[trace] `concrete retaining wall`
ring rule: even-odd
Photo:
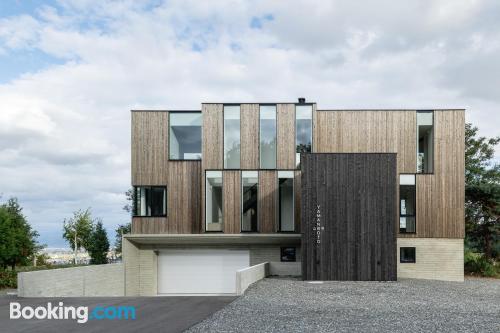
[[[236,274],[236,293],[241,296],[247,288],[253,283],[258,281],[264,278],[269,275],[269,263],[266,262],[245,268],[237,271]]]
[[[301,262],[299,261],[297,262],[270,262],[270,275],[285,276],[294,276],[296,277],[301,276]]]
[[[107,264],[105,265],[95,265],[79,267],[36,271],[30,272],[23,272],[18,274],[18,297],[71,297],[94,296],[124,296],[124,269],[123,264]]]

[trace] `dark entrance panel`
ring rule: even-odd
[[[373,280],[377,281],[396,280],[396,248],[397,186],[396,153],[315,153],[301,155],[302,182],[302,275],[305,280]]]

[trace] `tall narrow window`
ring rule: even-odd
[[[433,173],[433,156],[434,144],[433,121],[433,111],[417,111],[417,173]]]
[[[177,160],[186,160],[201,159],[201,137],[202,115],[200,112],[169,112],[169,158]]]
[[[242,205],[241,232],[257,232],[258,222],[258,171],[242,171]]]
[[[296,166],[299,167],[300,163],[300,153],[312,151],[312,105],[296,105]]]
[[[294,171],[278,171],[278,182],[279,186],[278,193],[278,201],[279,205],[278,210],[279,230],[285,232],[292,232],[295,230],[294,225]]]
[[[400,177],[400,187],[399,191],[400,199],[400,229],[399,227],[400,233],[416,233],[416,220],[415,216],[416,208],[416,194],[415,175],[411,174],[401,174]]]
[[[260,108],[260,169],[276,169],[276,105],[261,105]]]
[[[223,219],[223,190],[222,171],[206,171],[206,203],[205,207],[206,227],[206,231],[222,231]]]
[[[166,216],[167,212],[167,191],[166,187],[156,186],[136,186],[134,189],[134,216],[158,217],[162,216]]]
[[[224,106],[224,168],[229,169],[240,169],[240,106]]]

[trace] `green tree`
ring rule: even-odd
[[[499,245],[500,237],[500,165],[493,162],[495,147],[500,141],[500,137],[490,138],[478,137],[478,128],[466,123],[465,134],[465,197],[466,241],[468,247],[482,253],[489,259],[499,257],[500,251]]]
[[[106,231],[103,227],[103,223],[100,219],[95,225],[92,232],[90,242],[88,249],[91,259],[91,264],[107,264],[107,254],[109,250],[109,243]]]
[[[79,210],[74,212],[72,217],[68,219],[64,219],[63,224],[63,237],[69,244],[71,248],[74,252],[74,263],[77,264],[77,251],[83,248],[88,249],[92,232],[94,222],[92,218],[90,208],[86,210]]]
[[[0,265],[5,269],[8,265],[14,270],[16,265],[25,265],[29,264],[29,257],[38,251],[42,246],[37,243],[36,239],[39,235],[36,231],[32,229],[22,212],[22,208],[19,204],[17,198],[11,198],[5,203],[0,206]]]
[[[125,223],[127,224],[119,225],[115,231],[115,250],[116,254],[121,254],[122,250],[122,236],[131,232],[131,223]]]

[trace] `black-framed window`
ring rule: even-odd
[[[167,216],[167,188],[163,186],[134,186],[134,216],[157,217]]]
[[[206,231],[223,231],[223,178],[222,171],[208,171],[207,169],[205,177],[205,220],[206,218],[205,225]]]
[[[400,218],[399,233],[416,233],[416,189],[415,174],[401,174],[399,181],[399,196],[400,198],[399,203]]]
[[[258,171],[242,171],[241,176],[242,191],[241,200],[241,232],[258,232]]]
[[[202,156],[202,141],[201,137],[202,119],[202,112],[169,112],[169,158],[172,160],[199,160]]]
[[[278,173],[278,211],[279,231],[284,232],[295,232],[294,217],[294,171],[283,171],[279,170]]]
[[[312,152],[312,105],[308,104],[302,105],[295,105],[295,115],[296,145],[296,165],[298,169],[300,166],[300,154],[304,152]]]
[[[400,247],[400,263],[416,263],[416,248],[414,247]]]
[[[224,169],[240,169],[241,140],[240,135],[240,117],[241,117],[239,105],[224,105],[223,111],[224,125],[224,130],[223,134],[224,138]]]
[[[417,173],[433,173],[434,145],[434,111],[417,111],[416,119],[417,125]]]
[[[260,125],[259,135],[260,143],[260,169],[276,169],[277,150],[276,141],[277,143],[276,105],[260,105],[260,113],[259,111]]]
[[[296,247],[281,247],[281,262],[295,262],[296,260]]]

